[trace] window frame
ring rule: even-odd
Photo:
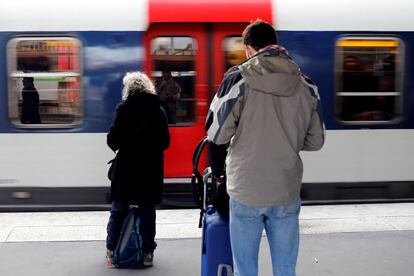
[[[405,62],[404,64],[405,56],[405,44],[399,37],[387,35],[377,35],[373,36],[365,35],[348,35],[339,37],[335,42],[334,49],[334,89],[335,97],[334,101],[335,119],[342,124],[347,125],[392,125],[401,122],[404,108],[403,106],[404,102],[404,84]],[[398,43],[398,53],[396,54],[395,65],[395,88],[400,90],[399,91],[385,92],[375,91],[377,92],[348,92],[340,91],[339,88],[343,88],[343,64],[344,54],[340,49],[345,47],[338,46],[341,41],[351,41],[353,40],[372,40],[395,41]],[[339,98],[345,96],[356,96],[354,97],[363,96],[395,96],[397,100],[395,104],[399,105],[394,109],[396,114],[391,120],[374,120],[356,121],[344,120],[340,118],[342,112]]]
[[[193,102],[193,107],[194,113],[192,118],[190,122],[168,123],[168,127],[188,127],[195,126],[197,123],[197,82],[198,74],[197,65],[198,67],[199,42],[196,37],[186,34],[164,34],[160,35],[152,36],[149,42],[149,48],[151,63],[150,77],[155,86],[155,79],[158,78],[158,74],[155,73],[160,71],[155,69],[155,61],[153,51],[153,44],[156,39],[161,38],[190,38],[194,43],[196,52],[193,56],[193,68],[192,72],[194,72],[193,79],[194,77],[193,94],[193,98],[184,98],[189,100]],[[172,73],[176,71],[171,71],[173,77],[178,77]],[[178,101],[182,101],[181,97]]]
[[[85,99],[84,95],[83,78],[84,74],[83,57],[83,42],[77,37],[65,35],[31,35],[29,36],[16,36],[9,39],[6,46],[7,64],[7,89],[8,97],[7,95],[8,120],[15,128],[22,129],[71,129],[81,125],[84,121],[85,114],[84,105],[85,107],[84,99]],[[18,120],[11,118],[11,101],[13,100],[12,95],[12,78],[22,78],[25,77],[79,77],[79,115],[72,123],[54,124],[47,124],[43,123],[39,124],[26,124],[22,123]],[[38,41],[36,40],[48,41],[46,40],[74,41],[78,46],[78,69],[77,73],[73,71],[57,72],[25,73],[17,71],[17,55],[16,46],[19,41]]]

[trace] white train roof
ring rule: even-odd
[[[142,31],[148,29],[148,14],[149,0],[71,0],[67,1],[47,0],[3,0],[0,9],[0,31],[127,31]],[[414,0],[408,0],[273,0],[269,0],[272,4],[273,22],[278,30],[317,31],[414,31]]]
[[[148,0],[71,0],[67,1],[55,0],[3,0],[0,7],[0,31],[104,31],[129,31],[146,30],[148,22]]]
[[[278,30],[329,31],[414,31],[414,0],[272,0],[272,11],[275,25]]]

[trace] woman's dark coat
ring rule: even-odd
[[[107,136],[107,144],[114,151],[118,150],[113,176],[111,183],[111,194],[113,200],[127,202],[140,205],[156,204],[161,203],[163,183],[163,151],[169,148],[170,138],[166,116],[165,112],[161,109],[158,95],[143,92],[130,95],[126,100],[117,106],[115,118]]]

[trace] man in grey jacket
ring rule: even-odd
[[[270,24],[257,20],[246,28],[243,35],[247,60],[227,73],[210,107],[206,122],[209,140],[216,145],[229,144],[225,165],[225,172],[227,180],[227,191],[230,197],[230,233],[235,272],[235,276],[252,276],[258,274],[258,252],[263,229],[265,229],[270,246],[274,276],[295,275],[299,241],[299,232],[300,190],[303,172],[303,165],[299,154],[300,150],[313,151],[318,150],[323,146],[325,130],[321,114],[320,100],[317,88],[311,81],[301,73],[299,67],[288,55],[286,50],[277,44],[277,34]],[[219,182],[225,178],[214,173]]]

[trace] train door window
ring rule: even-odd
[[[390,123],[398,119],[402,112],[402,96],[403,86],[402,82],[403,74],[403,46],[401,41],[395,38],[382,37],[378,38],[347,37],[337,41],[336,46],[336,101],[337,107],[336,111],[337,117],[340,121],[349,123],[362,124]]]
[[[79,40],[67,37],[25,37],[11,39],[7,45],[9,98],[9,117],[12,123],[21,128],[30,127],[42,128],[69,127],[79,124],[82,118],[81,93],[81,79],[80,56],[81,44]]]
[[[156,90],[160,97],[162,105],[168,116],[169,125],[186,125],[195,122],[195,79],[196,75],[195,66],[195,59],[197,52],[197,44],[194,38],[183,36],[163,36],[154,38],[151,43],[151,51],[153,62],[153,67],[152,76],[155,82]]]
[[[230,37],[227,37],[223,42],[223,46],[225,62],[224,61],[225,71],[236,65],[241,64],[246,58],[245,54],[243,41],[242,37],[238,36],[234,36]]]

